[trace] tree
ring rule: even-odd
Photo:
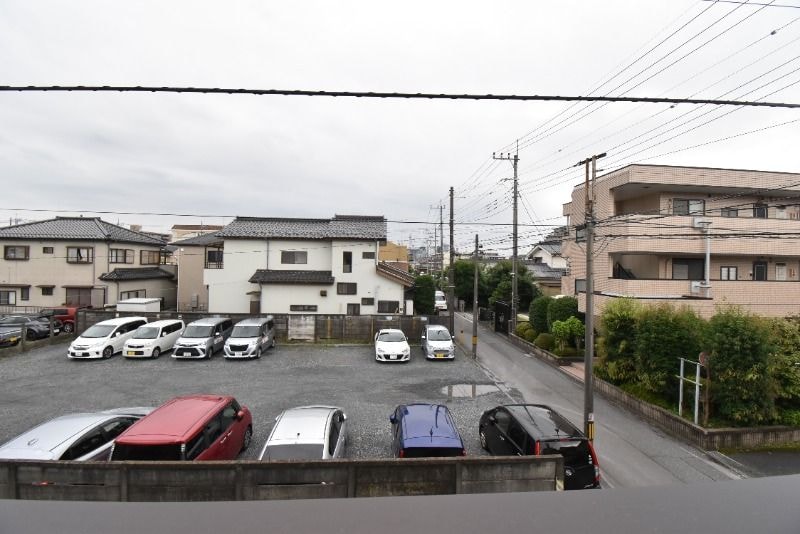
[[[541,333],[548,332],[547,312],[549,304],[552,298],[548,296],[539,296],[531,302],[529,313],[529,321],[536,332]]]
[[[773,351],[769,359],[769,368],[771,393],[774,397],[777,404],[786,409],[800,409],[800,359],[800,322],[796,319],[774,319],[769,321],[767,325],[770,330],[770,335],[773,342]]]
[[[556,321],[564,321],[572,317],[576,317],[579,315],[578,308],[578,303],[576,297],[560,297],[562,298],[552,299],[548,305],[547,320],[549,325],[552,329],[552,324]]]
[[[634,378],[636,369],[635,350],[638,305],[633,299],[621,298],[612,302],[605,307],[601,316],[601,321],[604,332],[600,342],[602,355],[599,370],[616,383],[628,382]]]
[[[420,275],[415,280],[414,305],[416,314],[434,314],[435,280],[429,275]]]
[[[490,306],[499,300],[511,304],[513,272],[513,263],[509,260],[503,260],[487,270],[486,281],[490,296],[489,301]],[[518,263],[518,279],[517,284],[518,296],[518,310],[521,311],[528,309],[532,300],[539,295],[539,289],[530,278],[530,274],[524,265]]]
[[[577,348],[580,344],[580,340],[584,338],[585,329],[583,324],[580,320],[573,316],[563,321],[555,321],[552,326],[552,332],[555,339],[558,344],[560,350],[564,349],[568,342],[572,341]]]
[[[454,263],[454,290],[456,298],[463,300],[466,304],[466,308],[471,308],[473,303],[474,275],[475,265],[473,261],[467,260],[459,260]],[[483,268],[479,264],[479,305],[486,306],[488,302],[486,282],[486,276]]]

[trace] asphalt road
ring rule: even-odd
[[[631,487],[724,480],[739,478],[738,474],[708,459],[704,452],[672,438],[627,411],[607,402],[600,395],[594,395],[594,408],[596,427],[595,449],[598,455],[604,487]],[[478,361],[496,380],[500,387],[508,390],[512,396],[520,396],[519,401],[549,404],[579,427],[583,429],[584,386],[553,367],[538,360],[518,349],[501,337],[482,327],[479,330],[477,351]],[[456,333],[459,344],[471,351],[472,316],[456,313]]]
[[[252,411],[254,420],[254,443],[240,458],[256,459],[277,416],[285,408],[313,404],[342,406],[348,416],[348,456],[355,458],[391,457],[389,415],[397,404],[419,401],[447,404],[456,420],[469,455],[482,454],[477,437],[478,418],[484,410],[508,401],[508,396],[491,381],[480,367],[460,354],[454,362],[429,362],[422,357],[419,347],[412,347],[412,361],[407,364],[382,364],[375,362],[372,346],[323,347],[316,346],[280,345],[259,360],[245,361],[228,361],[217,355],[209,361],[180,361],[163,354],[158,360],[127,360],[118,355],[108,360],[72,361],[66,358],[66,345],[56,345],[21,354],[0,358],[0,444],[39,423],[62,414],[130,406],[156,406],[177,395],[197,393],[232,394]]]

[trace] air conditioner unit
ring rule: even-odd
[[[690,284],[690,290],[691,294],[700,294],[702,289],[703,283],[704,282],[698,281],[691,281]]]

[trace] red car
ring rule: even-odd
[[[248,408],[241,406],[232,396],[206,395],[193,395],[174,398],[144,417],[117,437],[112,449],[110,460],[165,460],[169,461],[194,460],[235,460],[240,453],[248,448],[252,440],[252,417]]]
[[[78,307],[62,307],[58,308],[44,308],[38,313],[42,317],[47,317],[51,316],[63,323],[63,332],[68,333],[68,334],[74,332]]]

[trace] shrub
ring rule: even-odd
[[[420,275],[415,280],[414,305],[415,314],[434,314],[434,309],[435,282],[432,276],[426,275]]]
[[[579,353],[577,348],[571,347],[563,347],[565,348],[555,350],[555,354],[560,357],[576,357]]]
[[[556,342],[562,351],[566,346],[568,342],[573,341],[575,346],[578,346],[578,340],[582,339],[585,331],[584,325],[575,317],[571,317],[564,321],[555,321],[552,326],[552,332]]]
[[[518,337],[524,338],[527,331],[532,330],[532,326],[527,322],[519,322],[516,327],[516,331],[515,332]]]
[[[780,423],[784,425],[800,427],[800,410],[786,410],[780,413]]]
[[[533,300],[530,306],[529,315],[529,320],[534,329],[539,332],[549,332],[549,326],[547,320],[547,311],[552,298],[548,296],[542,296]]]
[[[771,350],[767,323],[758,317],[746,314],[737,309],[719,312],[709,321],[708,344],[711,351],[710,365],[712,405],[717,413],[738,425],[753,425],[769,422],[775,418],[774,399],[772,395],[768,365],[768,356]]]
[[[537,332],[533,329],[532,328],[530,329],[525,331],[523,338],[527,341],[533,343],[537,337],[538,336]]]
[[[769,358],[769,369],[771,393],[775,399],[776,404],[789,408],[800,408],[800,365],[795,365],[800,359],[800,324],[797,320],[773,319],[767,323],[773,343],[774,349]]]
[[[556,299],[551,299],[548,305],[547,315],[548,331],[552,330],[552,324],[556,321],[564,321],[570,318],[579,316],[578,305],[577,299],[574,297],[564,297]]]
[[[601,317],[602,325],[605,335],[601,338],[602,342],[601,352],[604,356],[599,364],[604,367],[604,372],[615,384],[634,380],[636,372],[635,355],[636,318],[639,308],[634,299],[622,298],[614,301],[605,308]]]
[[[544,350],[549,351],[553,349],[554,343],[554,338],[552,334],[546,333],[541,333],[536,337],[534,341],[534,345]]]

